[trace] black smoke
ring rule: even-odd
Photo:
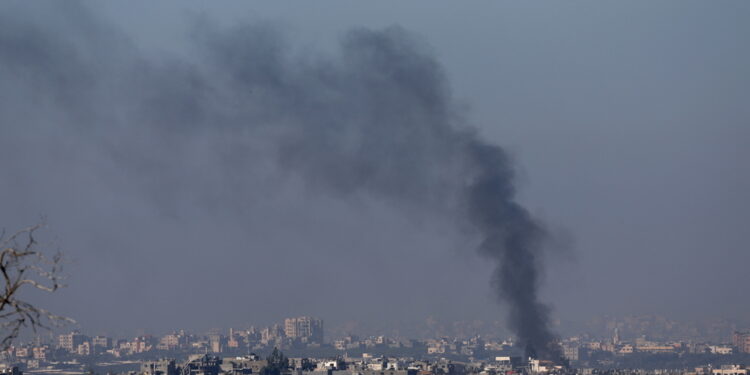
[[[108,162],[93,174],[102,177],[93,182],[117,191],[135,192],[168,216],[179,217],[187,204],[206,210],[243,212],[252,208],[255,175],[291,172],[324,194],[344,198],[366,194],[405,210],[455,215],[481,238],[479,252],[497,264],[491,280],[497,296],[509,309],[508,324],[528,353],[551,359],[560,358],[549,324],[549,308],[538,300],[541,259],[546,235],[542,226],[515,199],[513,164],[504,150],[483,140],[463,119],[451,95],[444,72],[427,45],[397,26],[381,30],[356,29],[346,34],[336,55],[297,55],[274,25],[254,24],[223,28],[204,20],[196,22],[190,38],[193,48],[187,58],[152,57],[83,9],[71,5],[49,20],[40,20],[22,12],[7,12],[0,16],[0,79],[3,83],[2,126],[17,139],[1,141],[9,161],[16,144],[34,144],[33,133],[42,128],[60,135],[60,142],[51,141],[33,152],[53,154],[69,140],[77,152],[95,154]],[[103,169],[117,169],[119,178],[111,178]]]
[[[507,156],[500,147],[484,143],[480,140],[474,140],[467,146],[470,157],[476,164],[477,174],[465,191],[470,220],[479,228],[484,238],[479,251],[495,260],[497,265],[493,273],[493,283],[501,300],[509,303],[509,325],[513,328],[526,352],[526,356],[558,360],[562,359],[556,339],[549,326],[549,308],[538,300],[539,279],[539,256],[546,235],[542,226],[520,205],[514,199],[513,171]]]

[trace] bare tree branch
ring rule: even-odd
[[[0,234],[0,275],[4,285],[0,290],[0,349],[8,349],[24,328],[29,327],[35,332],[40,328],[48,329],[52,327],[67,323],[74,323],[72,319],[54,314],[21,299],[23,295],[22,290],[29,288],[34,288],[45,292],[52,293],[64,286],[63,282],[62,268],[63,256],[59,251],[49,256],[41,249],[35,237],[36,232],[46,226],[43,219],[41,223],[22,229],[7,237],[4,229]]]

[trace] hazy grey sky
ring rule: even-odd
[[[332,325],[351,320],[388,322],[422,320],[429,314],[450,319],[502,319],[502,308],[493,301],[488,282],[491,267],[472,251],[476,241],[448,218],[421,210],[413,215],[375,197],[326,195],[273,165],[264,144],[237,151],[225,134],[205,134],[206,143],[185,137],[183,127],[148,132],[127,123],[140,118],[139,108],[116,104],[146,80],[166,75],[158,69],[184,69],[186,79],[168,82],[176,97],[193,93],[189,64],[211,58],[195,53],[195,24],[225,30],[245,24],[275,30],[292,54],[312,61],[339,53],[340,41],[351,28],[383,29],[396,24],[417,37],[441,65],[461,115],[487,139],[509,149],[520,170],[519,195],[529,209],[571,239],[572,251],[548,256],[543,294],[561,320],[581,320],[598,313],[664,313],[679,317],[710,316],[740,317],[750,306],[745,290],[750,226],[750,171],[748,167],[750,131],[750,5],[746,2],[639,1],[535,2],[376,2],[284,3],[130,2],[88,2],[78,7],[3,4],[0,31],[0,63],[13,67],[0,70],[0,84],[0,155],[5,171],[0,182],[0,225],[10,230],[32,223],[44,213],[59,244],[71,256],[69,288],[44,301],[45,306],[73,317],[89,330],[202,328],[268,322],[288,315],[319,315]],[[23,45],[41,43],[50,54],[86,63],[42,67],[52,72],[49,77],[24,76]],[[101,83],[85,81],[100,65],[127,79]],[[243,160],[231,170],[247,173],[229,176],[222,171],[227,160]],[[226,155],[213,154],[209,144],[227,144]],[[157,61],[134,74],[139,59]],[[65,91],[50,93],[44,87],[51,80]],[[144,164],[119,163],[136,153]],[[243,197],[233,208],[218,203]],[[49,42],[43,30],[59,34]],[[144,121],[172,122],[143,115]],[[187,117],[193,107],[176,108]]]

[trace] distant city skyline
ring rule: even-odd
[[[159,336],[180,332],[198,335],[224,334],[233,331],[255,330],[261,337],[267,330],[272,337],[279,336],[291,338],[308,338],[301,342],[320,342],[331,343],[335,340],[353,335],[362,338],[382,336],[398,339],[428,339],[438,337],[452,337],[467,339],[478,336],[503,340],[512,339],[512,333],[504,328],[503,320],[491,321],[439,320],[429,316],[419,322],[393,326],[372,325],[365,322],[349,322],[342,324],[324,323],[324,317],[298,316],[294,317],[281,317],[266,323],[249,321],[245,324],[219,326],[207,329],[196,328],[199,324],[170,329],[153,330],[139,329],[123,332],[90,329],[85,324],[65,325],[53,330],[41,330],[36,336],[27,334],[22,337],[22,342],[33,342],[36,337],[49,340],[63,332],[77,332],[90,337],[101,336],[124,338],[152,335]],[[606,339],[616,336],[623,340],[634,340],[642,337],[658,340],[692,340],[718,342],[734,340],[732,333],[750,331],[750,323],[720,318],[710,318],[692,321],[686,321],[658,315],[645,314],[643,315],[599,316],[577,326],[566,326],[564,322],[556,322],[554,327],[563,337],[588,337],[592,339]]]
[[[179,375],[178,368],[198,370],[211,368],[212,374],[245,375],[263,373],[273,356],[288,353],[289,366],[301,375],[348,375],[354,367],[360,375],[379,375],[377,371],[388,371],[388,375],[416,375],[419,366],[453,366],[453,372],[446,374],[433,369],[435,373],[422,375],[463,375],[478,374],[503,368],[527,375],[542,375],[583,374],[608,368],[635,368],[644,371],[662,369],[695,371],[697,375],[746,375],[744,361],[750,359],[750,330],[732,330],[731,334],[717,339],[703,338],[659,338],[663,329],[680,331],[685,328],[691,330],[699,327],[674,327],[679,323],[656,316],[633,316],[605,321],[611,333],[602,337],[593,337],[587,334],[559,338],[558,342],[564,357],[557,361],[546,361],[524,356],[524,351],[516,340],[480,336],[456,337],[435,331],[433,337],[420,339],[382,335],[361,337],[356,335],[334,337],[324,342],[323,320],[307,316],[282,318],[273,326],[198,333],[182,330],[162,335],[140,335],[128,337],[90,336],[75,330],[60,334],[51,339],[17,343],[0,354],[0,362],[14,371],[21,369],[35,373],[55,373],[62,370],[78,374],[83,367],[109,373],[139,366],[141,375]]]

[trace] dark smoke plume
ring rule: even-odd
[[[515,199],[513,165],[502,148],[488,143],[462,122],[441,68],[427,46],[396,26],[380,31],[354,30],[344,36],[339,53],[330,57],[295,55],[273,25],[246,25],[224,30],[205,21],[197,22],[192,35],[194,50],[181,59],[160,59],[142,54],[128,39],[104,26],[83,9],[67,8],[51,22],[8,12],[0,16],[0,74],[4,104],[0,104],[0,120],[7,134],[16,134],[15,140],[0,140],[1,155],[9,157],[20,141],[38,145],[37,152],[54,152],[64,139],[79,154],[96,155],[107,162],[91,165],[97,183],[112,190],[145,197],[167,215],[178,216],[187,205],[215,211],[248,209],[258,175],[274,175],[271,169],[295,173],[313,188],[337,197],[365,194],[405,209],[461,215],[481,236],[480,252],[497,264],[491,281],[498,297],[509,308],[509,324],[527,353],[554,360],[560,357],[549,323],[548,309],[538,298],[540,263],[545,233],[541,226]],[[49,139],[27,139],[27,135],[42,129],[51,133]]]
[[[513,173],[506,155],[501,148],[475,140],[468,145],[470,157],[477,164],[477,175],[466,191],[470,218],[484,236],[480,251],[494,259],[497,264],[493,274],[493,283],[501,300],[509,303],[509,321],[525,350],[527,356],[558,360],[562,359],[556,339],[549,327],[548,307],[539,301],[538,296],[539,271],[538,258],[545,232],[527,211],[514,200]]]

